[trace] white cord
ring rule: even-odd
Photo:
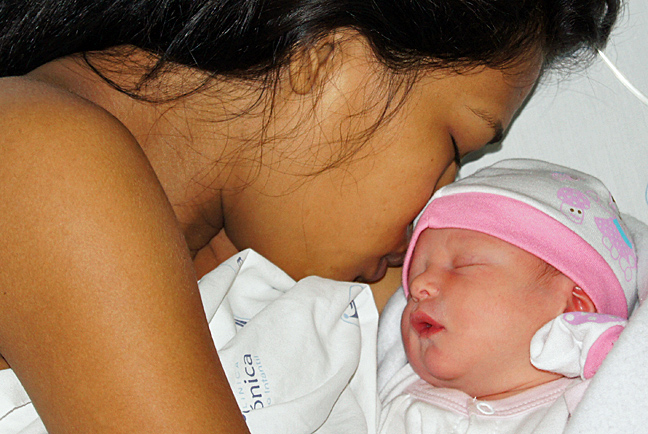
[[[604,53],[600,50],[598,50],[598,54],[620,82],[634,95],[644,104],[648,106],[648,98],[627,79]]]

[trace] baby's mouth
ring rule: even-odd
[[[411,314],[410,321],[413,328],[420,337],[428,337],[433,335],[445,329],[444,327],[425,313],[420,311],[417,311]]]

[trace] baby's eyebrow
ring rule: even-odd
[[[484,110],[474,108],[467,106],[468,109],[487,123],[488,127],[494,131],[494,134],[492,138],[487,144],[491,144],[500,142],[503,138],[504,129],[502,121],[498,119],[494,116],[488,112]]]

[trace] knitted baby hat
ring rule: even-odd
[[[610,193],[598,179],[581,172],[542,161],[522,159],[503,160],[437,191],[419,218],[414,230],[403,267],[403,287],[407,295],[410,262],[418,237],[426,228],[455,228],[475,230],[499,238],[533,254],[553,266],[571,279],[589,295],[599,313],[626,318],[637,299],[637,259],[633,242]]]

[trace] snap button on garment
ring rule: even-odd
[[[477,402],[476,404],[476,408],[483,414],[487,415],[491,415],[495,413],[495,411],[491,405],[485,402]]]

